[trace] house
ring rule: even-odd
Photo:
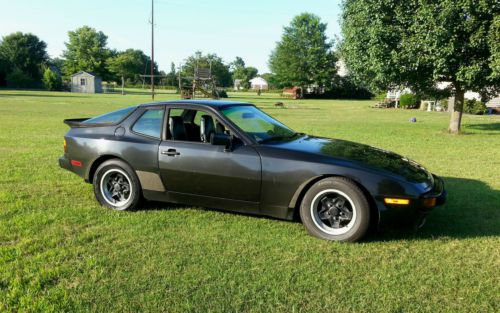
[[[269,88],[268,82],[264,79],[261,77],[255,77],[249,81],[250,83],[251,89],[256,90],[268,90]]]
[[[102,93],[102,79],[94,74],[89,72],[81,71],[76,73],[71,76],[71,92],[90,93]]]

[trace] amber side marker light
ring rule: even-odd
[[[423,200],[423,203],[425,207],[434,207],[436,204],[436,198],[428,198]]]
[[[384,202],[387,204],[402,205],[409,205],[410,201],[409,199],[390,198],[384,198]]]
[[[67,150],[67,143],[65,138],[64,140],[64,151],[66,154]]]

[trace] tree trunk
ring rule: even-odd
[[[460,88],[456,88],[456,92],[455,94],[453,106],[453,110],[451,111],[451,115],[449,127],[449,132],[454,134],[458,134],[460,132],[462,115],[464,103],[464,92],[465,91]]]
[[[121,86],[122,95],[125,95],[124,88],[124,76],[121,77],[122,83],[122,88]]]

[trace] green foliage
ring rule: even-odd
[[[8,87],[17,88],[30,88],[34,86],[35,82],[32,77],[31,77],[26,73],[20,69],[18,68],[13,68],[6,76],[7,85]]]
[[[400,104],[401,108],[412,109],[417,108],[419,103],[419,99],[417,95],[408,93],[409,94],[404,94],[400,96]]]
[[[488,110],[486,106],[483,102],[472,99],[468,100],[465,100],[464,107],[464,113],[474,114],[477,115],[481,115],[486,114]]]
[[[392,85],[407,86],[419,94],[433,88],[438,81],[450,81],[456,93],[460,95],[466,90],[472,90],[480,92],[494,92],[500,90],[500,76],[498,71],[499,47],[499,19],[500,9],[497,0],[427,0],[344,0],[343,5],[342,27],[343,39],[341,46],[342,56],[352,73],[360,79],[369,83],[372,88],[385,90]],[[460,128],[461,105],[455,105],[456,114],[451,114],[450,127],[451,132],[458,132]]]
[[[302,87],[315,84],[330,87],[333,78],[336,72],[336,57],[332,50],[333,42],[329,41],[325,33],[328,24],[321,22],[319,17],[313,14],[308,13],[304,13],[295,17],[290,24],[290,25],[284,28],[284,32],[280,41],[270,56],[269,65],[272,71],[276,76],[276,80],[279,85],[286,86],[298,86]]]
[[[41,78],[42,74],[42,65],[48,61],[48,56],[46,50],[46,43],[33,34],[29,33],[16,32],[9,35],[5,36],[0,44],[0,85],[2,82],[2,77],[10,87],[34,87]]]
[[[107,48],[107,37],[104,33],[88,26],[84,26],[73,31],[68,31],[69,41],[65,43],[67,49],[62,53],[65,60],[63,71],[66,76],[70,76],[79,71],[85,71],[94,73],[100,76],[105,80],[109,79],[109,73],[107,69],[107,59],[112,56],[113,53]]]
[[[251,67],[246,67],[244,62],[242,58],[238,57],[236,57],[235,61],[230,64],[230,68],[232,71],[232,76],[233,80],[237,79],[241,80],[241,88],[242,86],[245,90],[246,89],[250,88],[250,84],[249,81],[253,78],[257,76],[258,72],[257,68]]]
[[[336,76],[333,80],[331,89],[326,92],[326,96],[329,98],[338,99],[372,99],[373,95],[366,87],[358,83],[349,76],[344,77]]]
[[[148,75],[150,72],[151,59],[140,50],[128,49],[125,51],[116,53],[116,55],[108,59],[107,60],[107,70],[113,75],[112,80],[119,81],[123,78],[132,83],[136,83],[143,82],[139,75],[144,73],[145,69]],[[156,75],[159,74],[158,66],[155,61],[153,73]]]
[[[188,57],[182,67],[182,76],[193,77],[197,65],[200,68],[210,68],[210,65],[212,70],[212,74],[215,78],[217,86],[222,87],[228,87],[232,85],[232,78],[231,74],[229,70],[229,66],[225,64],[221,58],[215,54],[211,54],[203,55],[201,51],[197,51],[194,55]]]
[[[43,77],[43,83],[46,89],[50,91],[58,91],[62,90],[62,80],[61,76],[53,71],[48,67],[47,67],[44,72]]]

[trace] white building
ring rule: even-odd
[[[251,89],[258,90],[265,90],[269,89],[269,86],[267,81],[261,77],[256,77],[250,80],[249,80],[251,88]]]

